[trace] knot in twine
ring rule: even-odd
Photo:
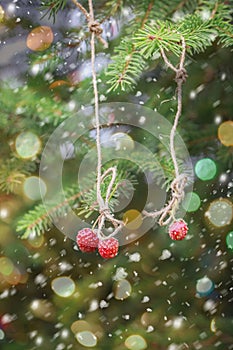
[[[177,69],[176,74],[175,81],[178,85],[178,83],[182,83],[183,84],[186,80],[188,76],[187,72],[185,68],[179,68],[181,69]]]
[[[182,174],[175,178],[171,185],[172,193],[172,197],[177,199],[179,203],[183,198],[184,196],[184,189],[187,181],[187,177],[183,174]]]
[[[111,215],[111,213],[110,209],[108,205],[104,205],[106,206],[101,206],[99,210],[100,215],[103,216],[107,217],[110,213]]]
[[[103,31],[101,27],[100,26],[99,22],[91,20],[88,23],[88,27],[90,31],[90,32],[94,33],[98,36],[100,36],[101,35]]]

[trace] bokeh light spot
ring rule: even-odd
[[[51,28],[47,26],[40,26],[35,28],[31,31],[27,37],[27,39],[26,43],[28,48],[33,51],[43,51],[49,48],[51,45],[53,41],[54,37],[53,32]]]
[[[136,334],[128,337],[125,341],[125,345],[128,349],[133,350],[143,350],[147,348],[147,344],[145,340],[142,336]]]
[[[6,257],[1,257],[0,260],[1,273],[5,276],[7,276],[11,275],[14,269],[14,265],[10,259]]]
[[[230,147],[228,146],[233,146],[233,121],[226,121],[221,124],[218,129],[218,137],[221,143],[225,146]]]
[[[97,343],[97,338],[92,332],[88,331],[83,331],[78,333],[77,332],[76,337],[77,341],[82,345],[86,347],[95,347]]]
[[[186,194],[185,197],[184,201],[182,203],[183,208],[188,212],[194,212],[198,210],[200,206],[201,202],[200,198],[198,194],[194,192],[190,192]]]
[[[5,277],[6,282],[10,284],[11,285],[16,285],[20,283],[21,279],[21,274],[19,270],[15,267],[14,268],[11,274]]]
[[[90,331],[91,329],[91,327],[88,322],[87,322],[83,320],[80,320],[73,322],[71,326],[71,330],[74,334],[84,331]]]
[[[5,334],[1,328],[0,330],[0,340],[3,340],[5,338]]]
[[[125,150],[129,151],[134,149],[134,142],[132,138],[128,134],[121,132],[116,132],[118,133],[114,133],[110,138],[110,142],[114,145],[116,151],[121,150]]]
[[[233,231],[231,231],[231,233],[230,231],[226,237],[226,243],[228,248],[233,250]]]
[[[25,159],[34,157],[40,150],[41,146],[41,142],[38,136],[35,134],[31,132],[23,132],[17,136],[15,143],[16,151],[17,153],[20,157]]]
[[[222,227],[230,224],[232,220],[233,214],[233,208],[232,204],[229,200],[220,198],[220,199],[213,201],[210,205],[205,215],[212,224],[217,227]]]
[[[126,228],[133,230],[137,229],[142,225],[143,221],[141,213],[138,210],[132,209],[124,213],[123,218],[123,220],[126,224]]]
[[[5,14],[4,10],[0,4],[0,23],[3,21]]]
[[[198,161],[195,166],[195,172],[198,178],[204,181],[207,181],[212,179],[215,177],[217,170],[215,162],[211,159],[209,158],[205,158]]]
[[[53,321],[55,316],[55,310],[51,302],[48,301],[43,299],[36,299],[32,301],[30,305],[30,309],[33,315],[37,318],[48,321]]]
[[[204,277],[198,280],[196,284],[196,289],[197,293],[201,296],[206,296],[208,295],[212,292],[214,288],[214,284],[211,279],[210,279],[206,276],[204,276]]]
[[[212,319],[210,325],[210,329],[214,334],[217,330],[216,323],[216,320],[214,319]]]
[[[50,90],[51,89],[53,89],[66,85],[70,86],[71,85],[68,81],[62,80],[57,80],[53,82],[49,85]]]
[[[123,279],[119,281],[117,281],[114,285],[114,295],[115,299],[119,300],[123,300],[129,297],[132,291],[132,289],[131,285],[128,280],[124,279]]]
[[[27,197],[32,200],[38,200],[45,195],[47,190],[46,185],[44,181],[38,177],[34,176],[30,176],[32,177],[29,177],[25,180],[23,188],[24,188],[24,192]]]
[[[59,296],[65,298],[69,297],[74,293],[75,289],[75,284],[73,280],[69,277],[59,277],[57,278],[56,278],[52,281],[51,286],[52,290]]]
[[[42,246],[44,242],[44,235],[39,235],[41,236],[29,236],[28,240],[28,244],[29,243],[31,247],[36,248],[38,248]]]

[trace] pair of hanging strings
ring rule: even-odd
[[[99,215],[93,226],[93,228],[98,224],[98,228],[97,233],[99,237],[104,237],[102,230],[106,220],[112,223],[114,230],[108,237],[116,235],[122,228],[126,224],[122,221],[114,218],[109,207],[109,202],[114,183],[117,175],[117,171],[116,167],[109,167],[102,175],[102,157],[100,133],[99,104],[99,100],[98,87],[95,66],[95,41],[96,37],[106,48],[108,46],[107,42],[101,37],[103,31],[99,22],[95,20],[92,0],[88,0],[89,12],[76,0],[71,0],[82,12],[85,15],[91,35],[90,44],[91,48],[92,79],[94,94],[95,117],[97,157],[97,176],[96,183],[97,201],[99,208]],[[142,212],[144,217],[159,218],[158,221],[160,226],[168,225],[171,221],[175,219],[175,214],[181,201],[184,196],[184,189],[187,182],[187,178],[184,174],[180,174],[175,149],[175,135],[180,117],[182,112],[182,87],[187,77],[187,73],[184,67],[185,62],[186,46],[185,41],[183,36],[181,36],[181,42],[182,50],[178,68],[175,67],[168,59],[163,48],[160,48],[161,56],[168,67],[175,72],[175,81],[177,85],[177,109],[170,135],[170,151],[175,173],[175,177],[170,186],[171,192],[171,197],[167,204],[161,210],[150,212],[145,210]],[[105,180],[107,176],[111,176],[111,179],[107,189],[106,195],[104,200],[101,191],[101,185]]]

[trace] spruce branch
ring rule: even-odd
[[[178,23],[174,23],[167,21],[157,21],[153,27],[147,26],[143,29],[138,31],[135,35],[135,46],[139,49],[141,54],[147,58],[151,57],[162,49],[167,52],[168,50],[179,57],[182,52],[182,47],[180,39],[182,35],[186,43],[188,52],[192,53],[198,53],[202,51],[207,47],[210,46],[215,37],[212,36],[217,32],[213,30],[211,21],[203,21],[201,17],[197,15],[187,15],[184,20]]]
[[[3,163],[2,161],[0,164],[0,190],[5,192],[8,194],[14,192],[17,187],[23,183],[26,178],[26,176],[30,175],[34,170],[35,172],[36,167],[35,163],[31,162],[25,162],[19,159],[15,158],[10,158]]]
[[[109,65],[108,70],[106,74],[110,78],[107,83],[112,85],[108,91],[115,90],[120,87],[122,91],[128,90],[132,89],[135,85],[139,76],[145,67],[146,63],[142,56],[135,47],[135,46],[132,42],[132,38],[128,38],[123,40],[119,46],[115,51],[116,54],[113,58],[113,63]],[[142,13],[144,14],[140,19],[139,25],[137,21],[137,26],[142,29],[143,29],[146,23],[155,3],[155,0],[150,0],[152,1],[147,1],[147,5]]]
[[[124,39],[119,46],[115,51],[115,55],[113,58],[113,63],[110,64],[106,73],[106,75],[108,78],[108,82],[111,86],[107,92],[114,91],[119,87],[120,87],[122,91],[131,90],[135,85],[140,74],[143,70],[145,66],[145,61],[141,55],[135,48],[130,39]]]
[[[68,1],[69,0],[46,0],[41,2],[41,7],[40,7],[42,11],[47,10],[45,14],[44,14],[42,18],[44,18],[47,14],[49,19],[52,17],[53,18],[53,22],[55,22],[56,16],[58,12],[64,9]]]
[[[119,88],[123,91],[129,91],[133,89],[137,82],[142,72],[145,70],[146,62],[145,58],[149,57],[145,56],[143,51],[139,50],[134,41],[134,38],[139,29],[143,29],[146,27],[151,28],[157,21],[164,20],[171,17],[175,12],[182,8],[185,13],[193,12],[197,5],[198,1],[188,0],[174,0],[171,5],[171,0],[161,0],[157,1],[151,0],[147,0],[142,2],[137,2],[137,3],[134,9],[133,17],[126,29],[126,38],[123,39],[115,50],[115,54],[112,59],[112,63],[109,64],[106,74],[110,87],[108,92],[113,91]],[[176,39],[175,44],[179,41],[180,36],[178,35]],[[180,50],[178,50],[177,54],[179,57]]]
[[[52,221],[50,217],[52,215],[53,218],[56,217],[58,218],[63,216],[69,211],[72,206],[73,208],[77,201],[81,196],[82,194],[76,186],[66,189],[64,192],[66,199],[60,203],[52,204],[48,207],[48,206],[45,207],[43,203],[38,205],[27,213],[18,221],[16,231],[20,233],[22,239],[27,239],[30,235],[34,235],[39,236],[52,227]]]

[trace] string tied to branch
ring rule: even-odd
[[[108,169],[102,174],[102,155],[100,137],[99,103],[97,80],[95,66],[95,37],[97,37],[103,44],[106,48],[108,46],[107,42],[103,39],[101,35],[103,32],[99,22],[95,20],[92,0],[88,0],[89,8],[89,12],[76,0],[72,0],[81,11],[82,11],[86,18],[89,30],[91,34],[91,41],[90,39],[91,49],[92,78],[95,101],[96,138],[97,154],[97,173],[96,184],[97,200],[99,213],[98,217],[93,226],[93,230],[98,223],[97,235],[101,238],[105,237],[103,236],[102,229],[107,219],[114,227],[114,231],[108,237],[116,235],[126,223],[115,218],[111,212],[109,205],[113,190],[113,188],[117,175],[116,167],[112,167]],[[180,58],[179,67],[175,67],[168,59],[162,46],[160,47],[160,51],[165,63],[176,73],[175,80],[177,84],[177,110],[172,128],[170,134],[170,150],[175,172],[175,178],[171,184],[170,188],[171,192],[171,198],[167,205],[160,210],[152,212],[143,211],[144,216],[155,218],[155,217],[159,217],[159,225],[167,225],[174,217],[179,203],[184,196],[184,189],[187,179],[184,175],[179,173],[178,163],[177,161],[174,142],[175,134],[180,116],[182,111],[182,86],[187,77],[187,73],[184,67],[186,48],[184,37],[181,35],[181,42],[182,50]],[[103,198],[101,191],[101,186],[109,174],[111,177],[105,198]]]
[[[100,23],[98,21],[92,20],[90,19],[88,22],[88,27],[90,31],[90,32],[95,33],[95,35],[99,36],[103,33],[103,29],[100,27]]]
[[[175,214],[178,208],[179,204],[184,197],[184,189],[187,182],[187,178],[184,174],[180,174],[178,164],[175,148],[175,135],[180,117],[182,112],[182,87],[186,80],[187,76],[187,72],[184,66],[185,61],[186,47],[185,40],[183,36],[181,36],[181,40],[182,50],[179,64],[178,68],[173,65],[168,59],[163,48],[161,46],[160,51],[165,63],[169,68],[175,72],[175,81],[177,85],[177,111],[175,116],[174,121],[170,134],[170,151],[172,160],[174,165],[175,177],[170,186],[171,193],[171,197],[167,205],[161,209],[150,212],[144,210],[143,213],[146,217],[155,218],[160,217],[158,222],[160,226],[164,226],[169,224],[173,220],[175,220]]]

